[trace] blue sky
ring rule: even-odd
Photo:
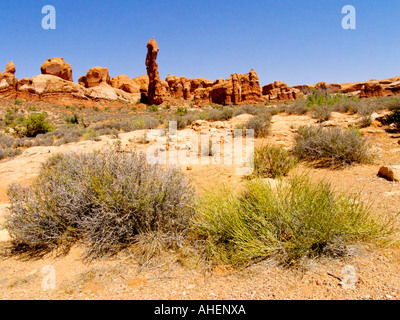
[[[160,75],[163,79],[169,74],[190,77],[204,77],[210,79],[227,78],[233,73],[247,73],[253,68],[259,75],[261,86],[277,80],[285,81],[290,85],[315,83],[321,81],[342,83],[386,78],[400,75],[400,1],[396,0],[260,0],[196,0],[143,0],[139,1],[63,0],[1,0],[0,5],[1,36],[0,67],[2,71],[9,60],[15,61],[18,79],[40,74],[40,66],[48,58],[60,56],[72,65],[74,82],[94,66],[108,67],[111,77],[122,74],[135,77],[146,73],[145,63],[146,45],[151,37],[155,38],[160,48],[158,60]],[[357,30],[344,30],[340,24],[344,16],[341,12],[343,5],[353,4],[357,11]],[[57,30],[42,30],[42,6],[50,4],[57,9]]]

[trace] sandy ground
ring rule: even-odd
[[[348,257],[334,260],[326,258],[308,261],[302,270],[285,269],[271,261],[266,261],[242,270],[221,266],[211,269],[192,260],[181,260],[177,262],[173,254],[167,254],[141,269],[133,256],[124,254],[113,259],[85,263],[81,258],[82,248],[76,247],[65,257],[48,256],[42,259],[25,261],[14,257],[0,257],[0,298],[7,299],[202,299],[206,300],[225,299],[400,299],[400,249],[395,242],[384,246],[367,244],[353,245],[354,254]],[[360,194],[363,199],[369,200],[376,211],[393,215],[400,211],[400,183],[393,183],[376,176],[381,165],[400,164],[400,137],[386,132],[380,127],[372,126],[363,130],[370,139],[377,154],[376,161],[370,165],[353,166],[342,170],[314,169],[301,165],[294,171],[299,173],[306,171],[316,180],[323,179],[330,181],[337,190]],[[28,149],[20,156],[0,161],[0,218],[6,214],[8,199],[5,191],[10,183],[30,183],[37,175],[44,160],[57,152],[86,151],[103,148],[114,140],[103,137],[99,142],[87,141],[55,147],[37,147]],[[235,175],[235,167],[227,165],[193,165],[189,170],[183,165],[184,172],[191,177],[199,190],[213,187],[216,182],[229,183],[234,189],[240,185],[242,177]],[[288,147],[292,146],[295,129],[299,126],[316,122],[307,116],[297,116],[275,115],[273,119],[271,134],[267,139],[256,140],[255,144],[275,143]],[[136,144],[134,140],[143,136],[143,131],[120,134],[121,143],[124,148],[144,151],[152,144]],[[55,288],[44,291],[43,286],[49,275],[43,268],[50,265],[54,267],[56,279]],[[356,120],[356,116],[334,114],[332,121],[345,126]],[[347,272],[344,266],[351,266],[355,272],[355,288],[346,288]],[[7,233],[0,230],[0,247],[7,244]]]

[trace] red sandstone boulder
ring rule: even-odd
[[[120,75],[111,79],[111,86],[118,89],[122,90],[128,93],[140,93],[140,86],[134,81],[129,77],[126,75]]]
[[[45,75],[53,75],[61,78],[62,79],[69,81],[73,81],[72,73],[72,69],[70,65],[63,60],[65,59],[58,57],[54,58],[48,59],[47,60],[41,67],[41,73]]]
[[[111,82],[108,70],[107,68],[99,67],[95,67],[90,69],[86,75],[79,78],[78,82],[82,85],[83,85],[87,88],[91,88],[99,85],[103,83],[105,83],[111,86]]]

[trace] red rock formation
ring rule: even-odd
[[[48,59],[47,60],[41,67],[41,73],[44,74],[53,75],[61,78],[62,79],[69,81],[73,81],[72,73],[72,69],[70,65],[63,60],[65,59],[58,57],[54,58]]]
[[[379,82],[378,80],[371,80],[364,83],[364,84],[361,88],[360,96],[361,98],[370,97],[381,97],[385,95],[383,87]]]
[[[281,81],[275,81],[275,82],[267,85],[262,88],[262,92],[264,96],[266,96],[268,100],[295,100],[299,98],[302,91],[298,88],[292,87],[287,86],[287,84]]]
[[[17,85],[18,81],[14,74],[15,74],[16,70],[15,66],[13,62],[9,62],[7,65],[3,74],[2,75],[0,71],[0,96],[7,98],[16,98],[17,94]]]
[[[168,82],[160,80],[158,69],[158,65],[156,61],[159,50],[158,46],[155,40],[152,38],[147,45],[148,52],[146,58],[146,64],[147,74],[149,78],[148,96],[148,100],[149,104],[161,104],[164,100],[168,98],[169,94],[168,93]]]
[[[140,86],[134,81],[129,77],[126,75],[120,75],[111,79],[111,83],[112,87],[122,90],[129,93],[140,93]]]
[[[87,88],[95,87],[98,86],[103,83],[106,84],[111,85],[111,82],[108,70],[107,68],[99,67],[93,67],[95,68],[91,68],[85,76],[80,77],[78,81],[82,86],[82,84]]]
[[[260,103],[262,94],[258,76],[254,70],[252,70],[247,74],[232,74],[229,79],[225,80],[221,79],[217,79],[212,86],[208,82],[204,87],[194,89],[194,99],[197,104],[213,103],[225,105],[251,103]]]

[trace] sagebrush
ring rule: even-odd
[[[11,214],[7,217],[5,225],[9,231],[15,250],[38,252],[48,252],[54,250],[66,254],[75,243],[82,243],[86,248],[85,258],[92,258],[115,254],[147,235],[151,235],[148,239],[162,242],[166,248],[176,247],[184,240],[192,214],[193,189],[178,169],[172,168],[165,170],[157,165],[148,164],[144,155],[135,153],[126,154],[112,148],[100,152],[59,154],[49,158],[43,166],[39,176],[31,186],[11,185],[8,192],[11,204]]]

